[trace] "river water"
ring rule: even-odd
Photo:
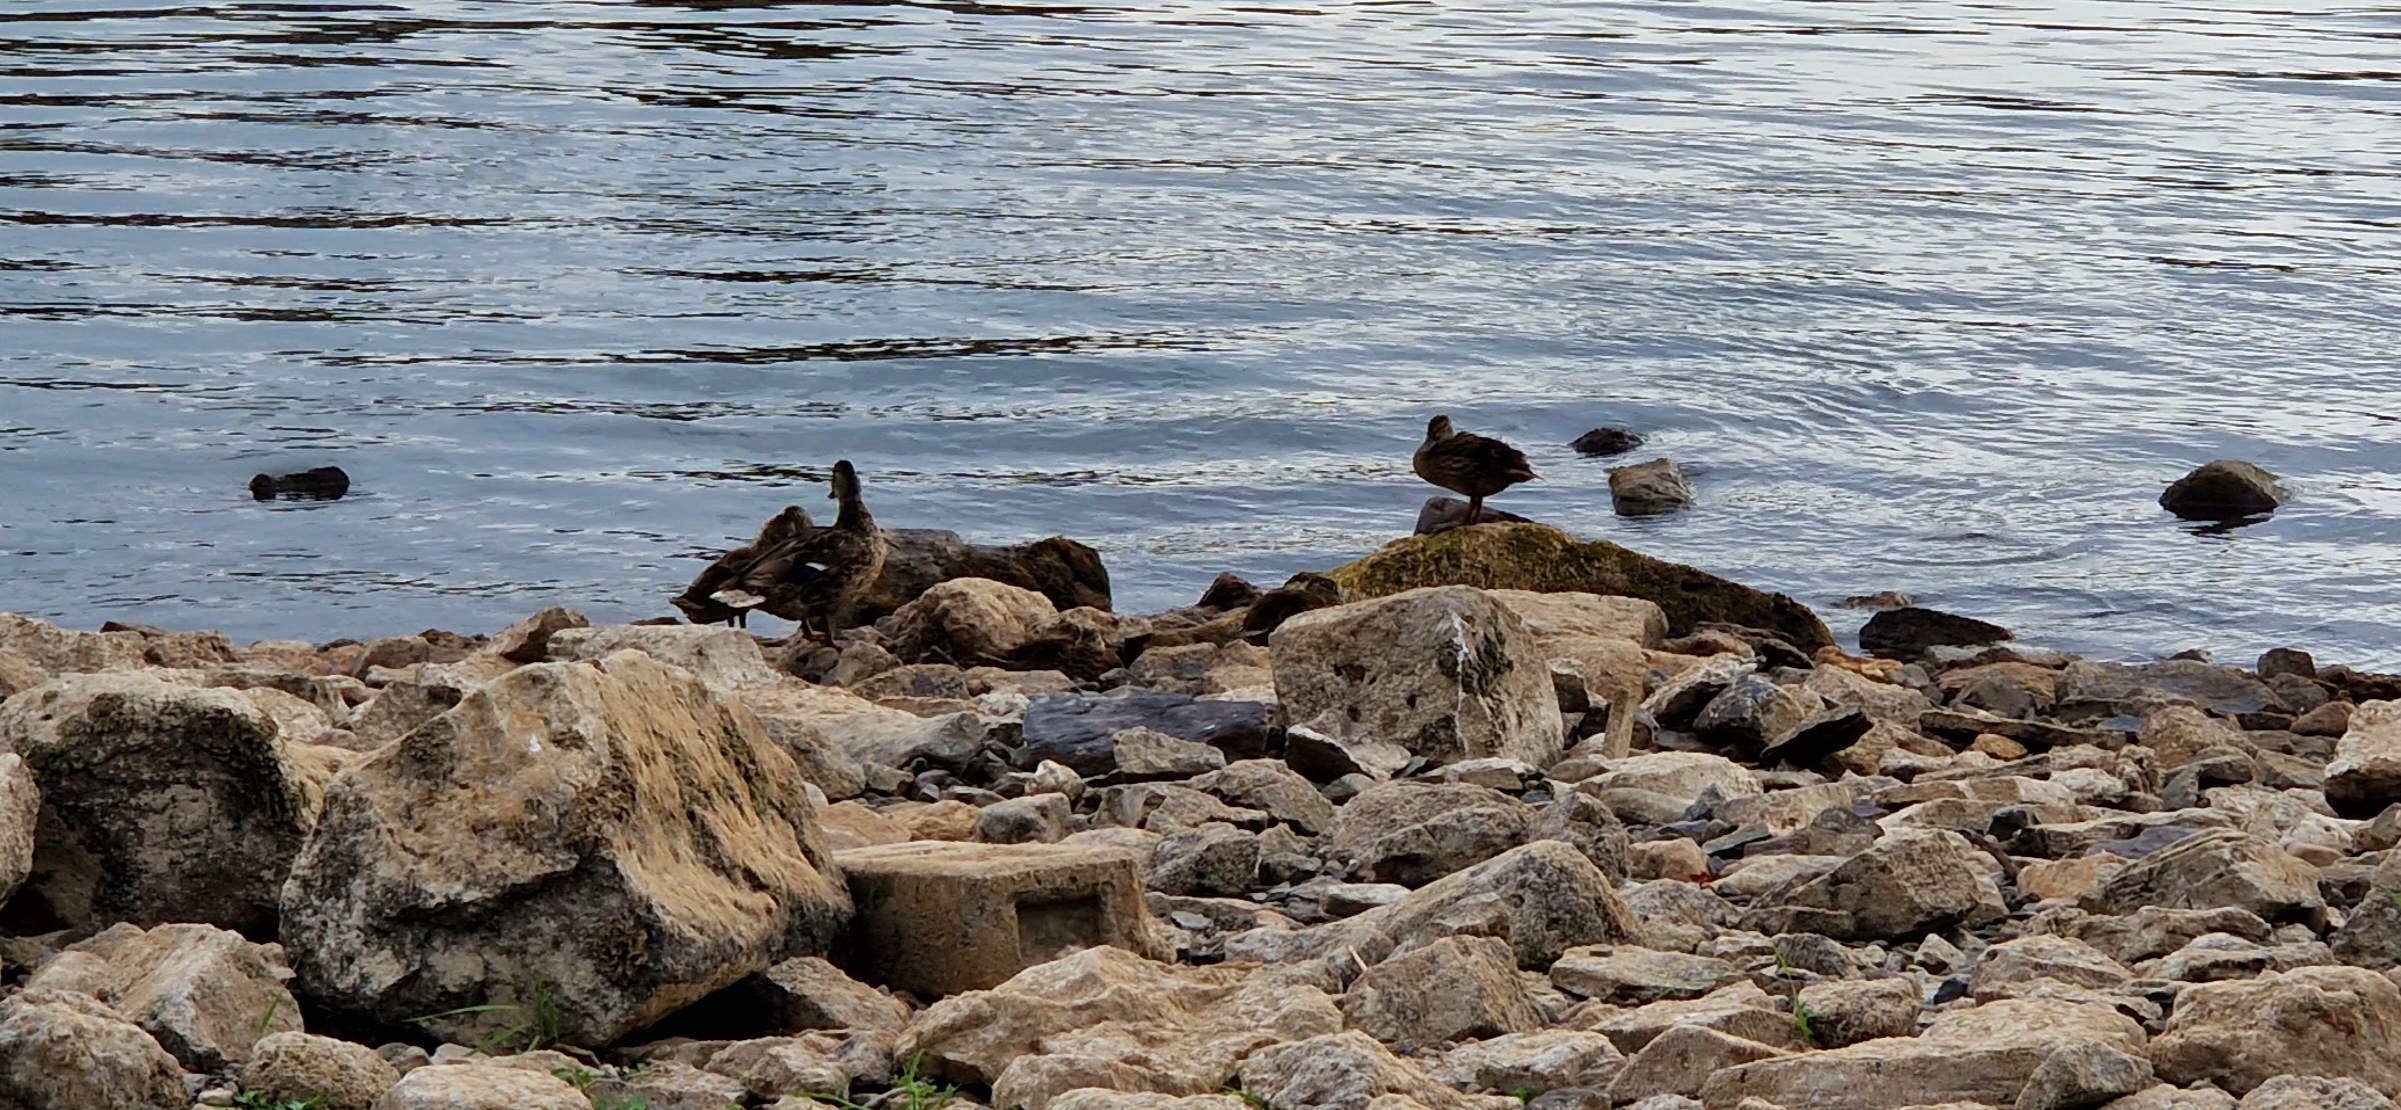
[[[1523,445],[1544,477],[1494,504],[1800,597],[1850,628],[1837,598],[1885,589],[2012,626],[2028,641],[2127,659],[2201,646],[2233,660],[2288,642],[2353,665],[2401,665],[2401,7],[2182,2],[1158,2],[1153,4],[642,2],[183,3],[15,0],[0,5],[0,607],[90,626],[107,617],[268,638],[488,629],[551,602],[614,619],[651,615],[712,554],[788,501],[826,518],[824,468],[854,459],[881,521],[1003,541],[1066,533],[1103,549],[1127,610],[1187,604],[1220,569],[1266,582],[1352,558],[1407,530],[1424,495],[1407,459],[1432,413]],[[2284,476],[2294,500],[2268,524],[2202,535],[2156,508],[2164,483],[2214,457],[2247,457]],[[1604,468],[1562,445],[1598,424],[1631,426],[1691,471],[1701,503],[1669,519],[1614,518]],[[314,506],[250,501],[248,476],[328,463],[355,476],[351,497]]]

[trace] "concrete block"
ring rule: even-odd
[[[1164,958],[1147,912],[1139,862],[1131,851],[1106,846],[916,841],[840,852],[835,855],[858,907],[842,963],[862,979],[930,999],[997,986],[1021,970],[1084,949],[1107,944],[1153,958]]]

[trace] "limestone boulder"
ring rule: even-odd
[[[1656,1002],[1604,1016],[1592,1024],[1592,1030],[1608,1037],[1622,1052],[1639,1053],[1661,1035],[1678,1028],[1697,1027],[1780,1048],[1804,1048],[1797,1023],[1789,1013],[1778,1011],[1773,1000],[1757,985],[1744,979],[1719,988],[1699,998]]]
[[[2205,1085],[2189,1089],[2178,1088],[2165,1083],[2104,1103],[2100,1110],[2237,1110],[2238,1100],[2214,1087]]]
[[[1719,754],[1696,752],[1650,752],[1614,762],[1607,773],[1578,783],[1576,790],[1604,797],[1611,790],[1639,790],[1661,795],[1688,805],[1706,791],[1714,788],[1720,797],[1729,798],[1760,794],[1764,789],[1756,772]]]
[[[1541,768],[1558,760],[1565,740],[1558,702],[1546,662],[1532,633],[1514,613],[1480,589],[1438,586],[1302,614],[1285,622],[1270,638],[1278,696],[1290,720],[1333,736],[1361,734],[1396,743],[1437,764],[1489,757],[1511,758]]]
[[[1361,880],[1417,887],[1481,862],[1528,841],[1533,809],[1501,791],[1463,783],[1438,784],[1393,781],[1368,788],[1341,807],[1321,848],[1331,858],[1347,863]]]
[[[1428,1071],[1443,1082],[1461,1090],[1501,1092],[1550,1091],[1564,1088],[1605,1089],[1625,1065],[1625,1058],[1604,1035],[1570,1029],[1547,1029],[1533,1032],[1502,1035],[1459,1046],[1444,1054]]]
[[[1520,1105],[1515,1098],[1462,1094],[1444,1086],[1411,1061],[1396,1056],[1372,1038],[1355,1030],[1266,1047],[1252,1054],[1241,1066],[1240,1088],[1276,1110],[1400,1110],[1417,1105],[1433,1110],[1513,1110]]]
[[[286,1030],[263,1037],[253,1046],[250,1061],[240,1072],[243,1091],[290,1103],[312,1104],[319,1110],[370,1110],[376,1100],[400,1081],[401,1072],[372,1049],[345,1041]]]
[[[887,993],[854,980],[823,957],[795,957],[777,964],[747,985],[751,1001],[763,1014],[766,1027],[786,1032],[817,1029],[898,1031],[911,1017],[908,1006]]]
[[[1934,1106],[1952,1102],[2014,1108],[2037,1072],[2060,1050],[2090,1051],[2086,1046],[2101,1046],[2134,1058],[2143,1055],[2146,1035],[2139,1023],[2106,1007],[2054,1000],[2005,1000],[1940,1015],[1920,1037],[1884,1038],[1826,1051],[1793,1055],[1730,1067],[1711,1075],[1700,1094],[1707,1107],[1731,1109],[1746,1098],[1757,1098],[1786,1110],[1859,1110],[1864,1107]]]
[[[1544,1025],[1542,1013],[1518,976],[1515,955],[1506,941],[1490,937],[1453,937],[1444,938],[1386,960],[1368,969],[1343,997],[1341,1007],[1348,1025],[1402,1049],[1535,1031]]]
[[[1769,935],[1810,932],[1845,940],[1895,940],[1949,928],[1969,920],[1988,904],[1989,879],[1975,849],[1956,833],[1903,829],[1889,834],[1840,866],[1793,889],[1766,893],[1745,920],[1745,927]]]
[[[41,794],[34,864],[17,901],[36,900],[28,913],[51,927],[96,927],[115,922],[206,922],[262,937],[275,935],[278,890],[315,817],[310,770],[291,758],[272,717],[235,690],[174,686],[143,674],[67,675],[0,705],[0,752],[16,751]]]
[[[1711,1075],[1731,1067],[1786,1055],[1783,1049],[1699,1025],[1677,1025],[1662,1032],[1631,1057],[1609,1088],[1613,1100],[1629,1103],[1662,1095],[1696,1096]]]
[[[96,999],[80,993],[29,989],[0,1000],[0,1106],[33,1110],[183,1110],[190,1102],[178,1064],[151,1036]]]
[[[145,1030],[187,1070],[199,1073],[222,1072],[246,1063],[261,1036],[301,1029],[300,1007],[283,984],[290,974],[279,946],[254,944],[229,931],[198,924],[163,925],[147,930],[121,923],[69,947],[38,969],[28,981],[28,989],[52,988],[90,994]]]
[[[2339,816],[2357,819],[2372,818],[2401,798],[2401,701],[2370,701],[2355,707],[2348,728],[2336,747],[2335,758],[2325,768],[2324,793],[2327,802]]]
[[[1507,938],[1521,970],[1547,970],[1566,950],[1580,945],[1640,943],[1643,927],[1616,892],[1610,879],[1576,848],[1559,840],[1534,841],[1422,887],[1397,902],[1370,909],[1346,920],[1297,930],[1256,929],[1227,939],[1228,956],[1271,963],[1347,956],[1352,949],[1388,951],[1427,943],[1450,935],[1481,935]]]
[[[2047,981],[2105,990],[2120,988],[2133,979],[2133,972],[2088,944],[2068,937],[2036,934],[1994,945],[1980,958],[1969,979],[1969,994],[1981,1001],[2012,996],[2027,985]]]
[[[1044,1057],[1094,1058],[1120,1066],[1118,1089],[1177,1095],[1216,1093],[1229,1084],[1242,1060],[1264,1046],[1334,1033],[1342,1028],[1342,1016],[1321,986],[1287,972],[1230,967],[1179,967],[1157,963],[1114,948],[1102,946],[1029,968],[996,988],[948,997],[919,1014],[899,1042],[895,1058],[917,1060],[924,1072],[951,1082],[978,1084],[1028,1083],[1028,1072],[1062,1065],[1039,1063]]]
[[[2271,1080],[2252,1090],[2239,1105],[2246,1110],[2393,1110],[2395,1103],[2373,1088],[2356,1080],[2310,1076],[2283,1076]]]
[[[2014,1110],[2084,1110],[2106,1100],[2139,1092],[2153,1085],[2153,1068],[2145,1056],[2096,1041],[2057,1047],[2029,1077],[2016,1102]]]
[[[1222,823],[1210,823],[1169,834],[1153,846],[1147,881],[1149,889],[1172,895],[1240,898],[1254,886],[1261,852],[1260,835]]]
[[[704,682],[728,689],[779,684],[785,677],[767,661],[756,640],[743,630],[722,626],[675,625],[671,626],[620,625],[595,628],[570,628],[557,631],[546,642],[547,659],[562,662],[597,662],[619,651],[636,651],[658,662],[685,669]]]
[[[929,718],[878,704],[844,689],[781,679],[777,683],[734,688],[733,694],[757,717],[770,736],[792,756],[807,780],[817,784],[832,801],[858,796],[865,791],[865,767],[906,768],[920,761],[947,768],[961,767],[983,747],[990,729],[974,712],[960,712]]]
[[[2231,908],[2247,911],[2270,923],[2317,920],[2324,912],[2317,869],[2289,854],[2275,844],[2240,831],[2223,829],[2183,837],[2101,881],[2078,902],[2086,912],[2108,915],[2130,914],[2143,907],[2196,910]]]
[[[1310,782],[1287,767],[1281,760],[1250,758],[1190,779],[1188,785],[1238,807],[1257,810],[1305,835],[1315,835],[1336,825],[1337,808]]]
[[[370,1110],[591,1110],[593,1104],[572,1084],[546,1071],[494,1063],[465,1062],[422,1067],[410,1071],[373,1103]]]
[[[896,610],[885,625],[888,645],[903,661],[942,661],[964,666],[1004,666],[1060,612],[1051,600],[1039,592],[984,578],[958,578],[938,583]]]
[[[1738,976],[1740,969],[1729,962],[1711,957],[1632,946],[1583,946],[1568,951],[1548,970],[1553,985],[1572,995],[1613,1005],[1638,1006],[1665,999],[1697,999]]]
[[[749,711],[688,672],[637,652],[619,652],[596,662],[528,664],[468,695],[458,706],[340,776],[282,894],[282,934],[304,992],[320,1007],[387,1026],[416,1021],[431,1033],[470,1044],[530,1027],[564,1043],[605,1044],[787,957],[823,952],[850,915],[850,900],[824,846],[799,768]]]
[[[2206,1081],[2241,1095],[2280,1075],[2299,1075],[2357,1079],[2389,1097],[2401,1090],[2401,990],[2387,976],[2361,968],[2333,966],[2264,974],[2256,979],[2195,985],[2179,993],[2163,1034],[2150,1045],[2150,1056],[2161,1079],[2181,1086]]]
[[[108,633],[64,629],[47,622],[10,613],[0,613],[0,651],[5,651],[50,676],[138,668],[146,664],[141,637],[134,633]]]
[[[1809,984],[1801,989],[1798,999],[1800,1010],[1808,1015],[1811,1043],[1822,1048],[1838,1048],[1881,1038],[1908,1036],[1916,1031],[1921,999],[1917,981],[1904,976],[1884,979],[1831,979]]]
[[[1783,595],[1765,593],[1698,570],[1640,554],[1606,541],[1580,541],[1554,528],[1536,524],[1501,524],[1406,538],[1330,573],[1337,584],[1371,598],[1424,587],[1450,585],[1643,598],[1658,604],[1667,618],[1670,635],[1687,635],[1704,623],[1723,622],[1768,630],[1808,652],[1835,642],[1828,628],[1809,608]]]
[[[5,905],[32,871],[35,857],[37,824],[40,807],[40,792],[21,756],[13,752],[0,752],[0,905]]]
[[[591,627],[591,621],[580,612],[562,607],[552,606],[514,623],[492,636],[482,650],[514,663],[531,663],[546,660],[551,637],[565,630]]]

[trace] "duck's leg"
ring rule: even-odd
[[[1479,494],[1470,498],[1469,507],[1463,523],[1467,525],[1473,525],[1478,522],[1480,515],[1481,503],[1483,499]]]

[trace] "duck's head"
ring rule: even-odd
[[[1430,441],[1437,441],[1452,437],[1456,432],[1451,420],[1447,415],[1436,415],[1429,421],[1426,438]]]
[[[836,463],[832,472],[830,498],[839,501],[855,501],[860,498],[861,488],[857,473],[851,462],[842,459]]]

